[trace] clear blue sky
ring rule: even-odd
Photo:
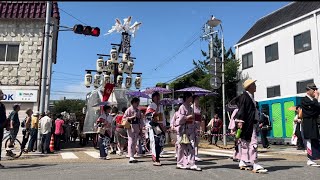
[[[132,23],[136,21],[143,23],[132,42],[131,54],[136,58],[134,71],[142,72],[142,89],[153,86],[158,82],[165,82],[189,70],[193,67],[192,60],[202,58],[200,49],[208,51],[208,42],[194,39],[200,37],[203,24],[213,15],[222,20],[225,40],[225,44],[226,48],[232,47],[249,29],[258,19],[288,4],[290,2],[116,2],[59,2],[61,21],[60,25],[73,27],[71,26],[81,23],[61,10],[63,10],[77,18],[88,25],[100,27],[101,33],[100,37],[85,36],[63,31],[59,33],[58,52],[57,64],[53,68],[53,73],[51,93],[51,99],[59,99],[64,96],[68,98],[79,98],[84,99],[86,92],[91,91],[83,85],[85,69],[96,69],[97,53],[109,54],[111,47],[110,43],[120,43],[121,39],[121,35],[117,33],[105,36],[103,35],[115,24],[115,18],[119,18],[121,21],[128,16],[133,16]],[[193,44],[167,63],[167,60],[193,41],[195,40]],[[156,72],[154,69],[162,63]]]

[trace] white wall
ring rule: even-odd
[[[238,59],[242,60],[242,55],[252,51],[253,55],[253,67],[242,71],[242,76],[242,77],[247,75],[251,78],[257,80],[257,91],[255,95],[256,100],[267,99],[267,87],[270,87],[280,85],[281,96],[296,95],[297,89],[296,82],[311,79],[313,78],[316,84],[320,85],[319,70],[318,41],[316,37],[316,29],[314,16],[308,18],[267,35],[243,45],[239,46],[235,53]],[[311,31],[311,50],[294,55],[294,36],[309,30]],[[278,60],[266,63],[265,60],[265,46],[275,43],[278,42],[279,59]],[[238,92],[242,91],[241,87]],[[317,25],[319,26],[319,19]],[[242,63],[240,67],[242,69]]]

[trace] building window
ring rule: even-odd
[[[269,45],[265,47],[265,57],[266,63],[277,60],[279,59],[278,50],[278,43],[274,43],[274,44]]]
[[[280,85],[276,86],[270,87],[267,88],[267,98],[271,98],[274,97],[282,95],[281,94],[280,89]]]
[[[309,79],[311,80],[299,81],[297,83],[297,94],[304,93],[306,92],[306,88],[307,84],[312,83],[314,83],[314,80],[313,79]]]
[[[246,69],[252,67],[253,67],[253,56],[251,51],[250,53],[244,54],[242,57],[242,69]]]
[[[305,32],[304,32],[300,34],[294,36],[294,48],[295,54],[296,54],[310,50],[311,50],[311,39],[310,30]]]
[[[19,45],[9,44],[0,44],[0,62],[18,62],[19,49]]]

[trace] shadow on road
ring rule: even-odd
[[[284,170],[287,170],[295,168],[301,168],[304,166],[272,166],[267,168],[268,170],[268,172],[272,172]]]
[[[201,165],[199,166],[206,165],[213,165],[217,163],[213,162],[196,162],[196,165]],[[162,163],[163,166],[170,166],[177,165],[177,163],[175,162],[173,163]]]
[[[288,159],[280,158],[259,158],[259,161],[277,161],[286,160]]]
[[[225,164],[227,165],[214,166],[210,166],[200,167],[204,170],[213,169],[239,169],[238,165],[236,164]]]
[[[19,165],[11,166],[6,166],[5,169],[21,169],[28,168],[43,167],[54,166],[57,164],[17,164]]]
[[[200,167],[204,170],[211,169],[234,169],[239,170],[238,164],[225,164],[227,165],[213,166],[208,166]],[[301,168],[304,166],[272,166],[265,168],[268,169],[268,172],[273,172],[278,171],[287,170],[295,168]],[[199,163],[199,165],[203,165],[201,164]]]
[[[200,162],[196,162],[197,165],[202,165],[200,166],[205,165],[213,165],[218,163],[211,161],[202,161]]]

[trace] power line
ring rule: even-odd
[[[63,74],[72,76],[76,76],[83,77],[82,75],[69,73],[61,72],[57,71],[53,71],[53,73]]]
[[[78,76],[81,77],[79,76],[83,77],[84,76],[80,75],[69,73],[54,71],[53,72],[55,73],[67,75],[74,76]],[[158,79],[156,78],[160,79],[174,77],[176,76],[161,76],[163,77],[159,77],[147,78],[142,78],[145,79]],[[63,79],[51,78],[53,79],[51,80],[63,80]],[[69,79],[64,79],[65,80],[78,80],[78,79],[74,79],[68,78]],[[79,79],[79,80],[83,80],[81,79]]]
[[[163,62],[158,65],[154,68],[150,68],[152,69],[150,75],[160,67],[173,59],[180,54],[189,47],[200,37],[199,34],[199,29],[197,29],[195,33],[190,37],[188,41],[186,41],[181,49],[182,50],[180,50],[169,58],[166,58],[168,59],[164,61],[166,62]],[[200,31],[202,28],[201,26]],[[146,73],[149,74],[149,73],[150,72]]]
[[[195,43],[193,42],[197,42],[195,41],[199,40],[200,37],[195,37],[192,42],[185,46],[179,51],[169,58],[158,65],[156,67],[154,70],[156,71],[165,64],[166,64],[175,58],[180,54],[183,52],[189,47]]]
[[[67,91],[56,91],[52,90],[51,92],[60,93],[69,93],[78,94],[89,93],[87,92],[81,92]]]
[[[183,76],[195,70],[196,68],[195,67],[191,69],[184,73],[179,75],[174,78],[169,80],[170,81],[168,81],[164,83],[168,83],[181,77],[182,76]]]
[[[82,79],[78,79],[68,78],[61,78],[63,79],[59,78],[52,78],[52,80],[57,80],[70,81],[82,81]]]
[[[181,50],[173,56],[166,61],[165,61],[159,65],[155,68],[155,71],[157,71],[157,69],[165,64],[166,64],[172,60],[180,54],[189,47],[200,38],[198,37],[192,41],[188,46]]]
[[[65,13],[75,19],[82,23],[82,24],[87,25],[87,24],[82,21],[71,14],[67,12],[60,7],[59,6],[59,10],[63,11]]]

